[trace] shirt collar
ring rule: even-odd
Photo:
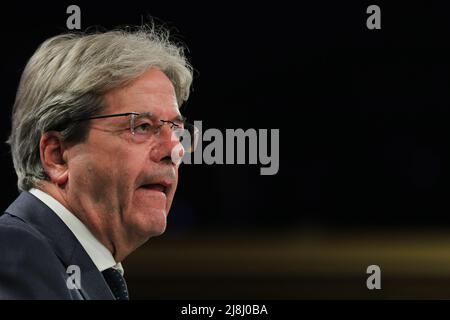
[[[90,231],[81,221],[58,201],[47,193],[35,188],[33,188],[28,191],[45,204],[62,220],[75,236],[91,259],[100,272],[112,267],[118,270],[123,276],[124,272],[121,262],[117,263],[111,253]]]

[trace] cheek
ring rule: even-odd
[[[120,211],[127,215],[129,210],[132,209],[137,185],[138,179],[145,170],[145,154],[142,150],[138,152],[136,149],[121,149],[112,154],[115,155],[109,163],[110,171],[114,172],[114,178],[112,182],[112,193],[116,197],[115,201],[117,201],[120,207]]]
[[[94,163],[86,163],[80,170],[82,174],[74,176],[73,190],[83,198],[90,202],[94,205],[106,211],[111,212],[115,211],[116,205],[116,201],[112,200],[113,194],[113,190],[112,188],[115,184],[115,176],[113,171],[104,169],[106,168],[98,163],[92,162]]]
[[[88,166],[86,172],[87,170],[87,176],[86,178],[88,187],[92,196],[92,200],[96,203],[105,202],[107,195],[107,193],[105,193],[105,189],[112,184],[112,177],[108,174],[110,173],[99,171],[103,169],[92,166]]]
[[[116,151],[111,153],[115,156],[105,156],[101,154],[97,154],[93,156],[79,157],[70,164],[71,169],[69,173],[69,180],[74,187],[73,189],[78,193],[84,193],[90,195],[91,200],[95,203],[102,203],[110,208],[118,203],[123,207],[129,194],[134,182],[133,175],[133,162],[128,159],[128,155]]]

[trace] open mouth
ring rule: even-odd
[[[149,190],[159,191],[165,193],[166,195],[167,187],[161,184],[155,183],[157,184],[145,184],[140,187]]]

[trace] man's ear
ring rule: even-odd
[[[60,133],[55,131],[51,131],[43,134],[40,139],[40,157],[42,165],[45,171],[49,177],[51,182],[58,185],[64,185],[67,181],[68,177],[67,154],[66,146],[63,142]]]

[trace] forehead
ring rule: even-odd
[[[151,68],[143,74],[128,84],[124,87],[115,89],[107,93],[104,98],[106,106],[104,113],[140,112],[138,113],[149,112],[162,117],[172,117],[180,114],[174,88],[172,82],[163,72],[156,68]]]

